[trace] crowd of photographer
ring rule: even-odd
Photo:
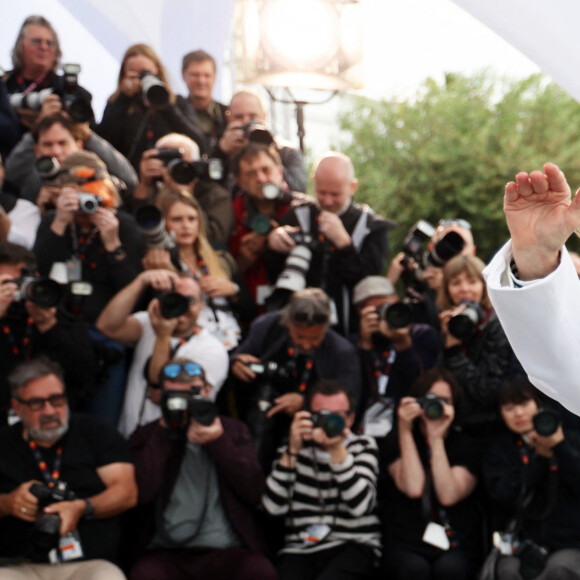
[[[189,95],[174,96],[161,62],[149,45],[135,44],[125,51],[115,90],[99,124],[92,111],[89,93],[78,85],[78,65],[62,65],[57,34],[45,18],[34,16],[23,23],[13,51],[14,69],[0,81],[0,144],[7,175],[0,166],[0,415],[0,529],[0,578],[179,579],[183,578],[336,579],[411,578],[421,580],[485,579],[580,578],[580,499],[573,482],[580,466],[576,442],[578,421],[562,408],[540,397],[527,381],[490,303],[470,224],[463,219],[443,219],[434,227],[422,219],[411,228],[400,251],[388,264],[389,232],[397,223],[354,201],[358,181],[350,158],[332,151],[315,162],[312,175],[315,197],[306,196],[306,173],[301,153],[270,133],[261,97],[246,89],[234,94],[228,107],[212,99],[216,62],[202,50],[185,54],[181,70]]]

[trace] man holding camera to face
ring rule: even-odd
[[[333,318],[334,328],[344,336],[349,336],[356,326],[356,314],[351,306],[351,294],[353,286],[366,276],[379,274],[385,262],[388,250],[388,229],[395,224],[377,215],[367,206],[360,206],[352,202],[358,184],[351,160],[344,154],[333,152],[327,154],[316,162],[313,174],[317,204],[308,203],[297,205],[285,214],[280,226],[271,231],[268,237],[269,250],[265,256],[268,276],[283,293],[287,289],[298,290],[298,283],[312,286],[323,288],[333,300],[335,311]],[[280,307],[274,296],[272,307]]]
[[[238,420],[220,416],[210,399],[212,387],[207,381],[202,366],[186,358],[174,358],[162,367],[160,374],[162,418],[139,429],[131,436],[130,445],[135,461],[140,504],[131,529],[139,530],[134,540],[134,563],[128,577],[135,580],[177,580],[194,578],[275,580],[276,575],[271,563],[263,556],[252,512],[259,500],[264,487],[264,478],[255,455],[247,427]]]
[[[334,380],[321,380],[308,391],[305,408],[295,414],[290,428],[288,444],[281,448],[279,456],[266,480],[266,491],[261,502],[269,514],[285,518],[285,539],[280,555],[278,570],[280,580],[315,580],[319,578],[364,579],[372,577],[375,562],[380,552],[379,520],[375,512],[378,469],[378,452],[376,443],[372,437],[353,435],[350,430],[354,421],[354,399],[350,391]]]
[[[57,365],[46,359],[34,359],[19,366],[11,375],[12,406],[21,421],[0,433],[0,556],[12,565],[2,568],[0,574],[4,579],[81,580],[119,580],[125,577],[112,562],[117,561],[120,536],[118,515],[137,504],[137,490],[133,467],[127,445],[113,428],[90,417],[70,415],[63,378]]]
[[[161,411],[159,406],[160,394],[157,382],[160,370],[167,361],[174,356],[186,356],[199,361],[204,367],[215,398],[227,375],[228,364],[227,353],[223,344],[206,330],[197,325],[197,319],[203,307],[202,293],[197,282],[191,277],[164,270],[148,270],[143,272],[111,299],[97,320],[97,327],[107,336],[135,348],[126,388],[119,426],[119,430],[127,437],[140,425],[159,418]],[[146,311],[132,313],[142,294],[150,288],[157,294],[149,303]]]

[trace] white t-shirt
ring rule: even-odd
[[[146,424],[161,417],[161,408],[147,398],[147,381],[144,375],[144,368],[153,351],[156,337],[147,312],[143,311],[133,315],[141,325],[142,331],[141,336],[135,347],[133,358],[127,381],[123,407],[118,428],[125,437],[129,437],[138,426]],[[184,344],[178,348],[174,356],[193,360],[201,365],[205,372],[207,381],[212,385],[211,400],[215,399],[228,374],[229,361],[226,349],[219,340],[210,334],[207,330],[202,328],[198,333],[193,336]],[[171,346],[175,347],[179,342],[179,338],[171,338]]]
[[[28,200],[18,199],[15,205],[8,215],[11,222],[11,226],[7,237],[7,241],[24,246],[28,249],[32,249],[34,246],[37,230],[41,220],[39,208]]]

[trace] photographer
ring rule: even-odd
[[[159,418],[161,411],[159,406],[160,392],[157,380],[161,369],[171,357],[178,356],[192,358],[202,364],[207,374],[208,381],[212,388],[212,397],[216,397],[227,375],[228,360],[226,351],[221,342],[206,330],[198,326],[197,319],[204,305],[201,289],[193,278],[166,270],[148,270],[143,272],[111,299],[102,312],[97,322],[97,327],[105,335],[124,344],[135,348],[128,376],[118,430],[127,438],[138,426]],[[149,303],[146,311],[133,312],[142,294],[151,289],[158,294]]]
[[[376,437],[383,437],[390,431],[393,421],[393,412],[402,397],[407,395],[410,387],[422,371],[429,369],[435,364],[440,350],[437,332],[430,325],[413,323],[413,311],[409,304],[401,302],[388,278],[380,276],[368,276],[359,282],[353,289],[353,302],[360,316],[359,333],[355,337],[362,365],[363,387],[361,395],[361,409],[364,414],[361,425],[364,433]]]
[[[212,243],[227,246],[234,224],[234,214],[230,195],[218,181],[210,176],[200,174],[209,170],[208,161],[201,162],[198,170],[193,164],[200,161],[199,147],[188,136],[172,133],[163,137],[156,142],[155,148],[144,151],[140,162],[139,183],[132,197],[131,207],[134,211],[145,204],[157,203],[158,198],[165,191],[177,188],[184,189],[197,200],[201,207],[203,219],[208,238]],[[190,174],[189,181],[182,183],[188,176]],[[180,178],[178,183],[174,177]]]
[[[70,405],[73,410],[78,410],[95,391],[96,362],[89,334],[83,323],[65,312],[61,306],[62,289],[54,282],[36,276],[36,261],[33,253],[21,246],[0,241],[0,346],[0,358],[3,366],[0,375],[0,424],[4,424],[9,407],[10,391],[7,376],[17,365],[36,356],[44,355],[59,363],[63,371],[68,387]],[[22,292],[23,284],[27,288]]]
[[[139,488],[139,507],[132,522],[131,531],[136,532],[132,556],[137,558],[129,574],[130,580],[184,580],[192,578],[210,578],[218,580],[273,580],[277,577],[272,566],[262,553],[252,511],[258,502],[264,486],[264,478],[257,461],[246,425],[237,420],[217,415],[217,410],[209,401],[212,388],[206,380],[203,367],[186,358],[174,358],[161,369],[159,382],[162,386],[162,418],[139,429],[131,436],[130,445],[136,466],[137,483]],[[176,412],[176,406],[185,410]]]
[[[421,375],[413,385],[408,397],[402,398],[397,411],[398,426],[388,434],[381,451],[381,464],[385,465],[392,480],[386,492],[385,507],[382,520],[385,529],[383,570],[386,577],[395,580],[470,580],[478,568],[480,557],[481,523],[472,493],[476,487],[479,458],[469,437],[455,427],[456,410],[461,406],[461,389],[453,375],[444,369],[434,368]]]
[[[227,124],[216,145],[212,150],[211,156],[222,159],[225,168],[233,168],[234,174],[237,155],[250,143],[260,143],[274,148],[281,161],[284,186],[292,191],[306,192],[307,182],[306,170],[302,152],[290,143],[274,136],[266,129],[267,119],[266,107],[258,93],[245,89],[234,93],[226,114]],[[233,183],[226,177],[225,183],[228,189],[234,189],[234,197],[238,196]]]
[[[197,143],[202,153],[207,153],[206,139],[200,129],[185,118],[175,106],[175,97],[171,91],[165,69],[159,58],[150,46],[143,44],[135,44],[128,48],[123,57],[119,73],[117,89],[109,99],[97,131],[129,160],[135,169],[139,172],[139,164],[144,151],[153,148],[158,139],[169,133],[185,134]]]
[[[137,175],[127,159],[109,143],[90,129],[88,125],[76,123],[60,111],[50,115],[42,116],[34,125],[31,132],[24,135],[6,160],[6,176],[9,181],[18,187],[20,197],[36,203],[42,213],[54,207],[57,190],[52,180],[58,172],[64,159],[73,153],[83,150],[96,154],[106,166],[109,174],[119,181],[117,185],[123,198],[128,198],[138,182]],[[46,175],[38,168],[41,160],[47,164],[49,168]]]
[[[62,375],[55,364],[43,359],[34,359],[21,365],[11,373],[12,405],[21,421],[0,432],[0,556],[13,565],[1,568],[2,578],[56,580],[66,577],[75,580],[120,580],[125,576],[111,563],[117,560],[120,537],[119,514],[136,505],[137,497],[134,470],[126,444],[114,429],[93,418],[70,414]]]
[[[497,436],[484,458],[482,470],[488,493],[503,517],[503,526],[510,518],[514,518],[511,529],[498,528],[512,533],[508,555],[504,549],[496,565],[496,579],[501,580],[517,580],[533,578],[540,580],[555,578],[571,580],[580,578],[580,490],[578,486],[580,474],[580,440],[576,432],[567,430],[558,420],[540,421],[538,413],[543,407],[539,392],[523,376],[502,385],[497,394],[500,413],[507,431]]]
[[[376,485],[378,473],[378,449],[372,437],[353,435],[350,430],[355,418],[353,393],[335,380],[320,380],[308,391],[305,408],[295,414],[290,427],[288,443],[280,449],[280,453],[266,481],[266,490],[261,503],[271,516],[285,517],[285,537],[278,565],[279,580],[314,580],[326,578],[355,579],[369,579],[373,577],[374,565],[380,553],[379,521],[376,512]]]
[[[7,73],[4,80],[11,102],[15,102],[18,116],[20,120],[20,136],[32,128],[39,116],[56,114],[64,109],[62,99],[65,95],[78,102],[84,116],[83,121],[94,126],[94,114],[91,107],[92,95],[75,81],[71,86],[66,74],[61,76],[56,73],[60,65],[61,51],[58,36],[49,21],[42,16],[34,15],[26,18],[21,27],[12,54],[13,70]],[[26,106],[19,97],[29,99],[33,96],[39,97],[42,91],[51,92],[44,99],[39,111]]]
[[[357,324],[356,313],[351,305],[351,295],[353,286],[366,276],[379,274],[385,262],[388,250],[388,229],[395,224],[377,215],[367,206],[358,206],[352,201],[357,185],[352,162],[347,156],[340,153],[328,153],[314,164],[314,183],[318,205],[310,204],[294,207],[284,215],[280,225],[268,235],[268,251],[265,256],[269,280],[276,281],[287,264],[287,258],[301,243],[294,240],[292,234],[309,234],[315,242],[309,245],[311,258],[305,273],[305,285],[319,287],[326,291],[335,303],[337,320],[333,320],[336,330],[344,336],[349,336]]]

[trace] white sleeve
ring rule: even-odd
[[[528,375],[531,382],[549,396],[557,400],[573,412],[580,415],[580,281],[566,248],[562,249],[560,265],[551,274],[519,288],[511,287],[507,281],[507,274],[511,257],[511,242],[507,242],[494,257],[484,271],[491,300],[504,330],[515,353]]]

